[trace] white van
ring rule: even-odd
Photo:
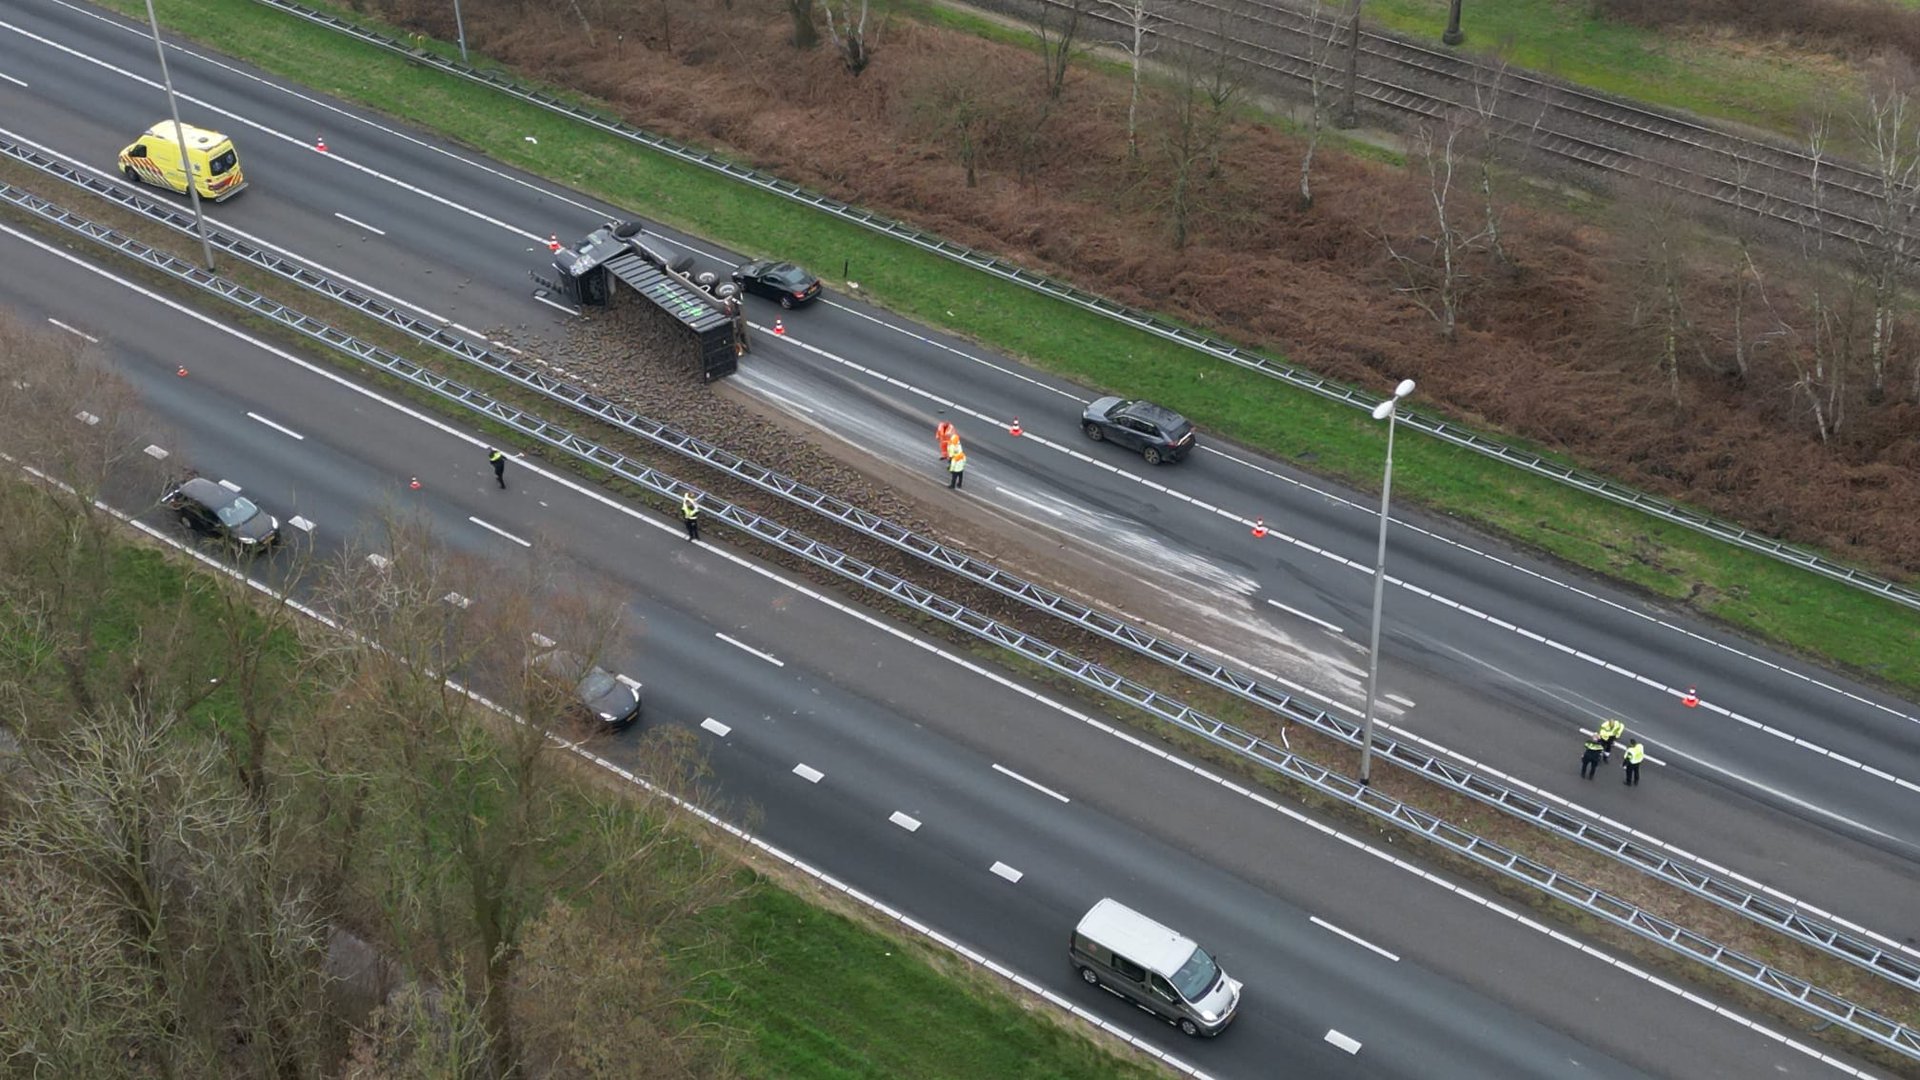
[[[1114,900],[1102,899],[1080,920],[1070,940],[1070,959],[1087,983],[1104,988],[1177,1026],[1188,1036],[1216,1036],[1233,1019],[1240,1001],[1242,984],[1226,975],[1207,952],[1190,939]]]

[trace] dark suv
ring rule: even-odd
[[[614,732],[623,730],[641,718],[642,704],[638,690],[599,666],[574,653],[555,649],[535,658],[536,671],[565,695],[564,709],[569,719],[585,728],[599,727]]]
[[[1183,459],[1196,443],[1192,424],[1177,413],[1145,401],[1108,396],[1092,402],[1083,413],[1083,431],[1093,441],[1110,441],[1139,452],[1150,465]]]
[[[242,552],[262,552],[280,540],[279,521],[239,493],[211,480],[195,477],[172,486],[162,498],[163,504],[173,511],[181,523],[196,534],[222,540]]]

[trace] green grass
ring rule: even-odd
[[[845,265],[867,294],[907,316],[941,326],[1085,383],[1159,399],[1209,430],[1366,488],[1377,482],[1384,433],[1362,415],[1010,285],[689,166],[641,150],[480,87],[449,79],[243,0],[172,0],[167,9],[174,30],[221,46],[288,78],[398,116],[662,221],[751,253],[777,253],[836,275]],[[1441,444],[1410,436],[1397,447],[1400,497],[1504,533],[1571,563],[1611,575],[1814,657],[1920,691],[1920,619],[1914,612]],[[334,136],[339,152],[352,154],[353,131]]]
[[[1077,1035],[1034,1019],[1013,999],[977,988],[974,977],[952,978],[929,964],[918,948],[904,949],[831,911],[811,905],[786,892],[764,888],[706,920],[731,943],[751,949],[761,960],[742,971],[707,976],[702,985],[706,1001],[727,1003],[713,1019],[752,1030],[737,1059],[747,1075],[775,1080],[797,1077],[829,1077],[838,1080],[934,1080],[947,1077],[977,1077],[986,1080],[1052,1080],[1056,1078],[1143,1078],[1160,1075],[1142,1064],[1118,1060]],[[1061,956],[1040,959],[1065,965],[1063,938]]]
[[[1490,52],[1502,49],[1515,65],[1552,74],[1572,82],[1630,98],[1739,122],[1790,135],[1798,135],[1799,119],[1811,104],[1830,100],[1839,107],[1857,95],[1856,87],[1835,80],[1833,71],[1815,71],[1788,58],[1762,49],[1742,50],[1705,41],[1703,37],[1662,33],[1594,19],[1580,0],[1465,0],[1462,17],[1465,51]],[[1367,0],[1366,18],[1437,47],[1448,16],[1449,0]]]

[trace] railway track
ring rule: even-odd
[[[1864,250],[1915,239],[1904,227],[1904,210],[1920,193],[1819,151],[1737,133],[1681,114],[1660,110],[1363,28],[1360,37],[1355,96],[1377,113],[1396,122],[1433,122],[1455,115],[1486,116],[1502,139],[1572,167],[1588,176],[1657,184],[1729,210]],[[1318,70],[1323,86],[1344,87],[1347,37],[1334,10],[1305,11],[1269,0],[1181,0],[1153,10],[1149,34],[1159,44],[1219,51],[1281,86],[1308,84]],[[1074,0],[974,0],[994,9],[1031,19],[1043,10],[1067,11]],[[1116,45],[1131,37],[1131,22],[1109,4],[1085,13]],[[1316,60],[1310,43],[1331,34],[1338,40]]]

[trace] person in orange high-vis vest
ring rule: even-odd
[[[957,432],[951,423],[943,420],[936,426],[936,441],[939,451],[939,460],[943,463],[947,462],[951,455],[951,444],[957,440]]]

